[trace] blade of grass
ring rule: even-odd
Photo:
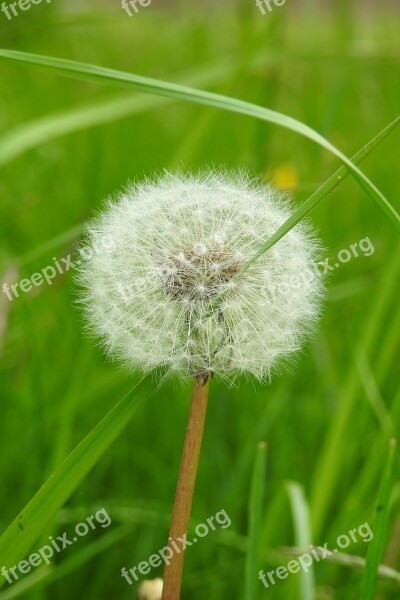
[[[256,587],[258,580],[258,570],[260,558],[260,538],[265,491],[265,472],[266,466],[267,446],[265,442],[260,442],[257,448],[253,472],[248,509],[249,513],[248,524],[249,524],[248,543],[246,561],[245,584],[245,600],[255,600],[256,596]]]
[[[297,546],[308,550],[312,542],[310,515],[309,507],[305,497],[303,487],[299,484],[295,482],[288,482],[286,486],[292,510],[295,534],[295,541]],[[300,576],[300,594],[301,600],[314,600],[315,596],[315,585],[312,564],[307,572],[301,569]]]
[[[0,49],[0,57],[10,60],[47,68],[61,74],[81,79],[112,83],[131,88],[147,93],[179,99],[215,107],[261,119],[276,124],[306,137],[328,150],[341,160],[359,184],[384,212],[396,228],[400,232],[400,216],[386,198],[356,165],[320,134],[300,121],[278,112],[234,98],[185,86],[128,73],[85,63],[5,49]]]
[[[392,439],[390,443],[388,456],[385,469],[382,477],[380,489],[378,495],[378,500],[371,528],[374,536],[369,545],[366,560],[366,567],[363,576],[360,595],[360,600],[373,600],[375,594],[378,569],[385,548],[387,527],[389,516],[389,502],[391,489],[392,485],[394,460],[396,448],[396,440]]]
[[[3,135],[0,139],[0,166],[5,165],[25,152],[64,135],[122,119],[132,115],[150,111],[160,106],[167,104],[174,99],[165,97],[157,97],[153,98],[135,93],[116,98],[100,101],[66,110],[56,114],[47,115],[41,118],[20,125]],[[192,85],[211,84],[218,82],[233,70],[231,66],[222,64],[212,68],[204,69],[188,77],[182,77],[182,80]]]
[[[360,349],[357,350],[355,358],[355,363],[365,395],[370,404],[371,408],[374,413],[383,433],[389,438],[394,434],[396,427],[389,410],[385,403],[370,364],[364,352]]]
[[[72,494],[87,474],[99,460],[105,451],[122,431],[137,410],[150,396],[155,386],[149,377],[142,379],[98,424],[79,444],[68,456],[37,492],[0,538],[0,564],[12,566],[20,561],[26,554],[59,509]],[[6,582],[2,576],[0,583],[0,587]]]
[[[83,232],[85,225],[83,223],[64,231],[60,234],[38,246],[34,249],[22,255],[16,257],[10,260],[11,264],[16,264],[20,268],[46,253],[65,244],[66,244],[79,237]]]
[[[239,277],[263,254],[268,250],[296,225],[300,221],[314,210],[335,188],[339,186],[349,173],[346,167],[341,167],[316,190],[293,214],[260,248],[258,252],[244,265],[242,269],[236,276]],[[400,122],[399,116],[380,132],[371,140],[358,152],[351,159],[354,164],[359,164]]]
[[[352,435],[352,423],[355,417],[355,411],[363,409],[364,397],[360,394],[361,384],[356,368],[350,368],[348,374],[339,390],[339,399],[336,410],[333,414],[316,462],[311,487],[311,510],[314,536],[319,537],[326,521],[330,506],[335,497],[335,490],[338,484],[341,472],[347,459],[347,444],[342,442]],[[384,328],[385,319],[390,315],[392,302],[397,290],[400,271],[400,254],[394,254],[392,261],[387,266],[384,276],[380,279],[376,294],[367,312],[363,326],[355,335],[356,347],[368,357],[374,348],[380,348],[379,336]]]
[[[240,456],[235,465],[235,470],[226,474],[224,485],[221,494],[221,500],[229,504],[232,510],[240,510],[241,500],[241,489],[246,486],[246,479],[253,463],[254,452],[254,448],[259,440],[268,437],[275,424],[276,420],[285,406],[288,399],[288,393],[284,387],[275,391],[273,403],[266,403],[262,413],[260,415],[256,427],[249,432],[245,442],[242,445]]]
[[[248,270],[251,265],[289,232],[298,223],[315,209],[321,201],[341,183],[349,173],[346,167],[341,167],[316,190],[276,231],[264,244],[262,244],[256,254],[250,260],[249,259],[232,279],[239,279]],[[400,122],[399,116],[371,140],[357,153],[353,156],[352,160],[356,165],[363,160]],[[228,292],[225,292],[216,296],[209,310],[208,316],[212,315],[222,302],[226,296]]]
[[[102,124],[108,123],[127,116],[155,108],[163,103],[161,98],[153,98],[150,102],[147,97],[134,95],[114,99],[68,110],[55,114],[49,115],[31,122],[25,123],[6,133],[0,140],[0,166],[4,166],[25,152],[40,145],[63,135]]]

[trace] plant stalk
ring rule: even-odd
[[[165,567],[162,600],[179,600],[180,595],[184,558],[184,549],[179,552],[175,551],[172,544],[187,534],[200,452],[202,440],[211,377],[207,374],[195,377],[195,379],[182,456],[170,528],[168,545],[172,554],[169,565]]]

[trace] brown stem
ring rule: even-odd
[[[187,533],[198,464],[204,426],[209,389],[210,376],[196,377],[192,396],[190,412],[188,420],[179,474],[169,534],[169,546],[173,554],[169,565],[165,567],[162,600],[179,600],[184,560],[184,549],[179,553],[174,550],[171,543]]]

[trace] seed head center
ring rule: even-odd
[[[235,253],[221,245],[208,247],[199,243],[194,249],[183,248],[164,256],[160,274],[165,293],[176,300],[210,301],[221,292],[224,286],[229,283],[239,271],[241,266],[241,261]]]

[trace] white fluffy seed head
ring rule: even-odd
[[[323,287],[320,274],[315,266],[319,247],[308,224],[300,223],[242,273],[243,266],[292,213],[287,197],[272,187],[251,180],[245,173],[208,172],[197,175],[168,174],[155,181],[147,181],[131,186],[106,208],[89,228],[86,245],[80,250],[83,257],[79,279],[83,287],[82,299],[90,328],[102,339],[110,355],[143,372],[159,369],[184,377],[214,373],[230,381],[239,374],[251,374],[260,379],[268,378],[281,359],[300,349],[304,337],[317,319]],[[99,252],[101,240],[113,240],[106,250]]]

